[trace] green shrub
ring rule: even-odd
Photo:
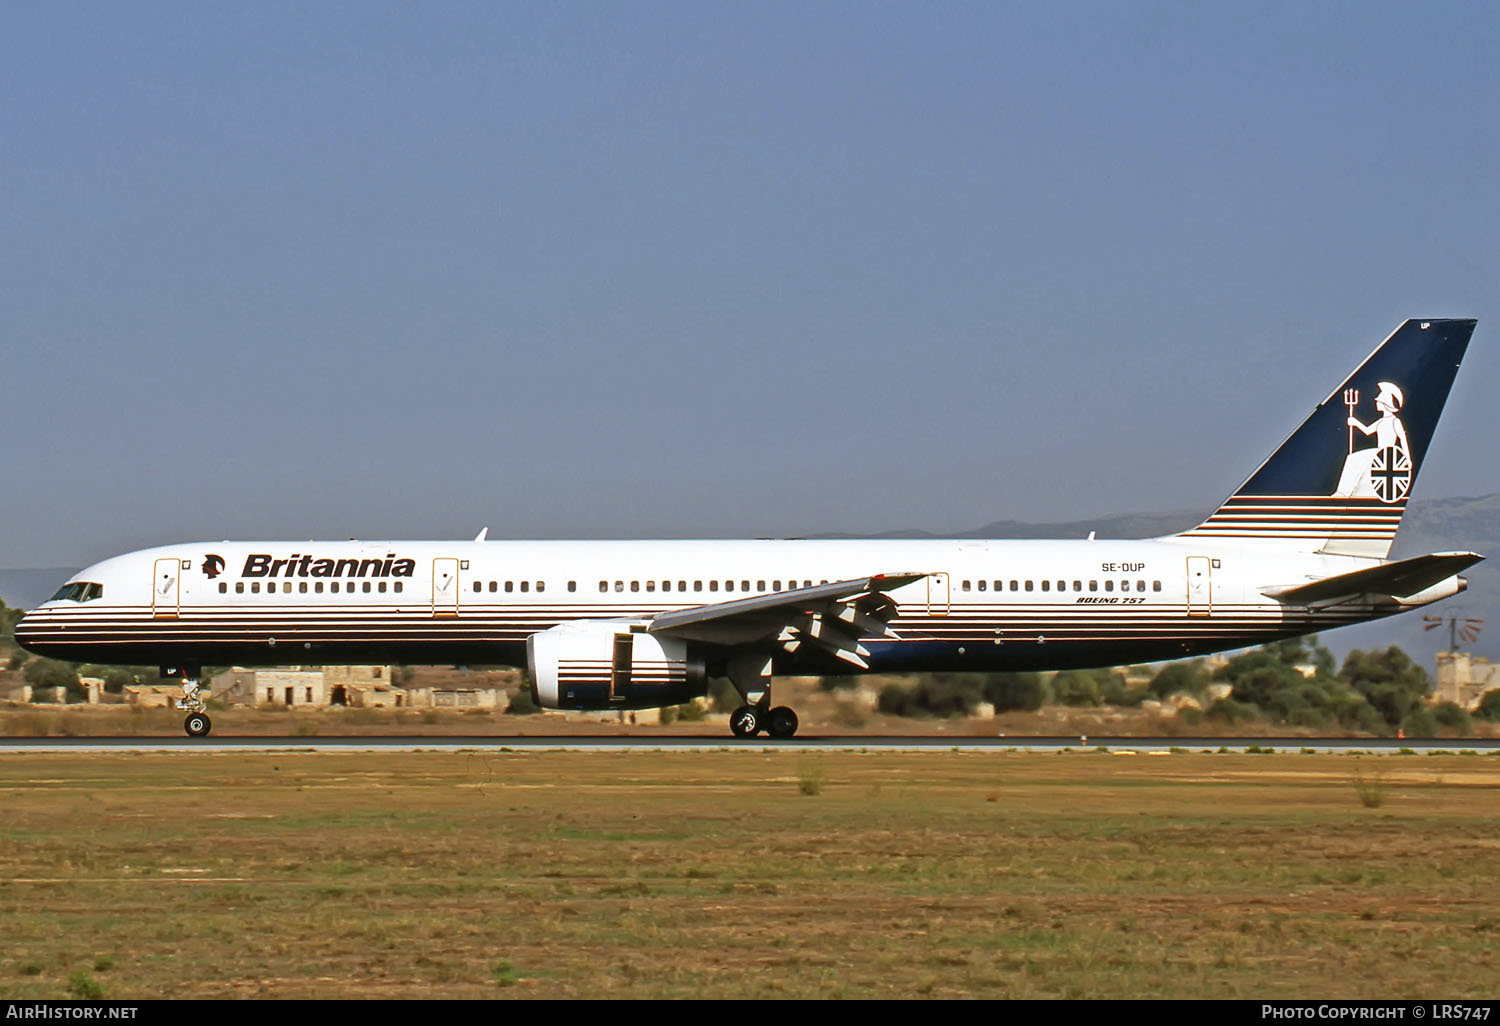
[[[1039,674],[1027,672],[992,674],[986,680],[983,687],[983,696],[998,712],[1013,711],[1036,711],[1044,705],[1046,698],[1046,689]]]
[[[1406,737],[1434,737],[1440,732],[1440,724],[1433,712],[1425,707],[1419,707],[1404,718],[1400,726]]]
[[[1457,731],[1468,731],[1471,725],[1469,714],[1460,706],[1450,701],[1445,701],[1434,706],[1431,711],[1437,722],[1444,728]]]
[[[798,766],[798,790],[800,794],[807,796],[816,796],[822,793],[826,782],[826,774],[821,765],[814,763],[805,763]]]
[[[1189,662],[1171,662],[1160,669],[1147,686],[1147,691],[1157,699],[1165,699],[1176,693],[1185,693],[1199,698],[1206,693],[1209,683],[1209,678],[1204,668],[1202,660],[1193,660]]]
[[[67,986],[69,994],[80,1000],[100,1000],[104,998],[105,994],[104,988],[85,970],[78,970],[71,974],[68,979]]]
[[[1259,715],[1259,709],[1253,705],[1230,698],[1225,698],[1214,703],[1206,712],[1207,718],[1232,725],[1255,720]]]
[[[1352,780],[1357,796],[1364,807],[1371,808],[1381,807],[1385,802],[1387,789],[1383,774],[1378,767],[1368,773],[1356,762]]]
[[[1099,681],[1092,671],[1069,670],[1059,673],[1051,682],[1054,699],[1061,704],[1073,707],[1094,707],[1101,704],[1100,686]]]

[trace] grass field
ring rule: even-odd
[[[10,755],[0,759],[0,997],[482,997],[1493,997],[1500,930],[1500,757],[1061,753],[789,754],[733,750],[713,753],[554,753]]]

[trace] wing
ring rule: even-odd
[[[722,646],[779,646],[790,652],[807,643],[863,669],[869,652],[858,642],[862,636],[895,636],[888,623],[899,613],[896,602],[886,593],[927,577],[924,573],[904,573],[861,578],[661,613],[649,620],[648,632]]]
[[[1472,552],[1447,552],[1419,556],[1341,574],[1304,584],[1264,589],[1263,594],[1288,604],[1303,605],[1366,595],[1387,596],[1399,599],[1415,594],[1456,574],[1485,558]]]

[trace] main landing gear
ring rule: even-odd
[[[772,738],[785,739],[794,736],[799,724],[796,713],[789,707],[784,706],[768,708],[768,701],[756,706],[744,705],[735,710],[730,719],[731,732],[737,737],[744,738],[751,737],[763,730]]]
[[[771,661],[769,657],[756,654],[743,654],[730,659],[726,674],[745,702],[730,715],[731,732],[738,738],[750,738],[763,731],[774,739],[787,739],[794,736],[798,728],[798,718],[791,708],[783,706],[774,708],[770,706]]]
[[[196,678],[201,671],[187,668],[163,667],[163,677],[180,677],[183,696],[176,700],[176,708],[189,711],[184,721],[184,729],[190,737],[203,737],[209,734],[212,726],[211,719],[206,713],[206,701],[199,682]]]

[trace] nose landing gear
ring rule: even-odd
[[[206,713],[206,701],[197,677],[201,670],[194,668],[163,667],[163,677],[180,677],[184,696],[176,700],[176,708],[189,711],[184,721],[185,732],[192,737],[203,737],[209,734],[212,726],[211,719]]]

